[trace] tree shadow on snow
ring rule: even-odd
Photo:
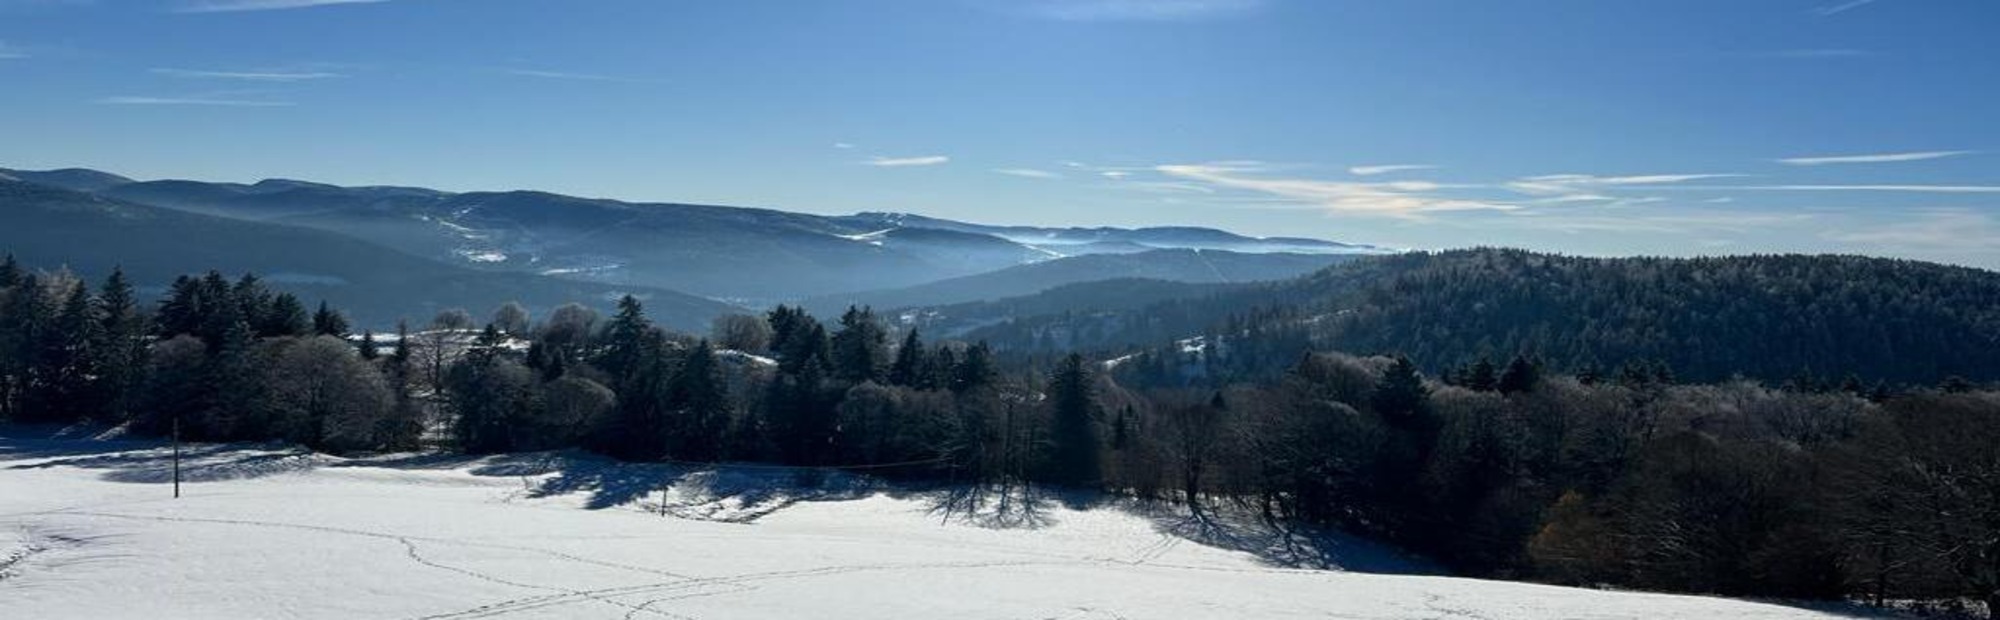
[[[1446,572],[1427,559],[1392,546],[1352,535],[1338,530],[1267,518],[1253,511],[1231,506],[1211,506],[1191,511],[1187,506],[1165,502],[1132,500],[1118,504],[1119,510],[1147,519],[1157,532],[1206,546],[1251,554],[1272,567],[1329,570],[1383,574],[1440,575]]]
[[[151,484],[172,482],[175,478],[175,456],[170,445],[155,442],[87,441],[64,440],[53,442],[0,437],[0,459],[35,461],[9,466],[14,470],[42,469],[64,467],[105,471],[100,478],[113,482]],[[180,454],[179,479],[189,483],[252,479],[305,471],[325,464],[330,458],[299,448],[273,444],[259,446],[227,445],[200,445],[183,447]],[[59,447],[45,444],[69,444]]]
[[[587,493],[583,507],[594,510],[625,506],[690,519],[747,524],[799,502],[861,499],[882,489],[879,483],[869,478],[812,469],[740,464],[699,465],[627,463],[582,453],[563,453],[542,463],[540,471],[527,464],[472,469],[474,475],[525,475],[552,474],[530,485],[524,496],[537,499]]]
[[[1007,485],[985,484],[947,487],[926,493],[930,514],[939,517],[943,523],[956,522],[994,529],[1041,529],[1054,525],[1056,521],[1049,511],[1062,499],[1058,493],[1031,485]]]

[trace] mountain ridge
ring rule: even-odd
[[[408,255],[357,239],[319,230],[212,216],[141,204],[34,183],[0,180],[0,252],[10,253],[25,265],[44,269],[69,268],[94,281],[116,268],[123,269],[137,285],[150,289],[162,288],[175,277],[217,270],[231,274],[252,272],[272,285],[308,300],[324,299],[351,313],[356,323],[383,329],[404,318],[420,325],[438,310],[459,306],[480,315],[507,301],[520,301],[541,312],[572,301],[608,310],[617,295],[632,294],[645,300],[657,320],[680,329],[699,330],[715,315],[741,310],[727,304],[663,289],[613,286],[516,273],[482,271]]]
[[[916,215],[869,212],[843,216],[814,215],[763,208],[585,198],[532,190],[453,192],[398,186],[348,187],[295,179],[266,179],[248,184],[177,180],[138,181],[86,169],[35,172],[0,170],[23,180],[178,210],[336,232],[429,259],[487,271],[510,271],[608,284],[664,288],[757,305],[809,297],[907,287],[1080,256],[1178,249],[1224,250],[1247,254],[1315,253],[1326,254],[1374,253],[1386,251],[1372,246],[1285,237],[1261,238],[1201,227],[1069,228],[975,224]]]

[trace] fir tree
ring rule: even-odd
[[[1376,414],[1393,427],[1408,429],[1417,429],[1426,426],[1429,418],[1429,389],[1424,383],[1414,364],[1407,358],[1398,356],[1379,381],[1374,392],[1371,404]]]
[[[829,344],[837,379],[849,383],[882,382],[888,364],[887,333],[870,309],[850,307],[842,316],[839,329],[833,336]]]
[[[0,289],[12,288],[18,285],[24,273],[12,253],[8,253],[4,259],[0,259]]]
[[[1541,372],[1540,365],[1524,356],[1516,356],[1509,364],[1498,381],[1497,388],[1502,394],[1512,394],[1532,391],[1538,387],[1541,381]]]
[[[101,341],[93,347],[99,358],[101,413],[109,420],[124,420],[129,418],[137,398],[137,392],[143,381],[147,354],[144,319],[139,312],[132,287],[121,269],[115,269],[102,285],[98,296],[99,326],[96,332]]]
[[[1498,387],[1498,380],[1496,368],[1492,362],[1486,358],[1482,357],[1469,368],[1461,380],[1462,386],[1475,391],[1488,392],[1495,391]]]
[[[1121,410],[1114,424],[1111,446],[1113,450],[1125,450],[1129,444],[1131,431],[1130,427],[1133,414],[1133,407],[1127,403]]]
[[[101,353],[96,347],[102,344],[101,323],[95,302],[86,286],[79,283],[71,288],[56,316],[54,328],[46,338],[45,358],[41,361],[48,375],[44,417],[49,420],[72,421],[85,416],[100,415],[103,399],[97,382],[101,377]]]
[[[956,392],[963,393],[990,385],[998,374],[989,345],[982,340],[966,350],[964,358],[956,365],[953,375],[952,389]]]
[[[722,457],[721,445],[729,418],[728,400],[712,345],[706,340],[701,340],[676,369],[669,391],[669,397],[676,410],[668,453],[676,458],[700,461],[716,460]]]
[[[1099,440],[1096,429],[1097,412],[1092,374],[1080,355],[1072,353],[1064,358],[1050,377],[1048,396],[1051,409],[1050,428],[1051,445],[1046,479],[1062,484],[1081,486],[1098,484],[1102,480],[1099,458]]]
[[[647,342],[648,332],[652,329],[650,320],[646,317],[641,302],[631,295],[625,295],[618,303],[618,311],[608,326],[604,335],[605,345],[596,365],[612,377],[614,384],[627,382],[638,371]]]
[[[326,302],[322,301],[312,318],[313,334],[332,336],[345,339],[349,334],[349,325],[347,319],[336,311],[332,310]]]
[[[316,323],[309,325],[309,318],[303,305],[296,296],[289,293],[280,293],[274,297],[266,308],[263,316],[257,321],[256,330],[261,337],[281,337],[306,335],[311,328],[317,334]]]
[[[929,363],[924,346],[917,329],[911,328],[897,350],[888,374],[888,381],[894,385],[920,387],[924,380],[923,374]]]

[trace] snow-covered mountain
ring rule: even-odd
[[[679,290],[716,298],[757,303],[859,291],[901,288],[1079,256],[1137,253],[1165,249],[1219,250],[1247,254],[1352,254],[1381,252],[1380,248],[1313,239],[1249,237],[1208,228],[1051,228],[976,224],[908,214],[866,213],[847,216],[823,216],[765,209],[669,203],[637,203],[526,191],[453,193],[410,187],[348,187],[277,178],[250,184],[173,180],[135,181],[100,171],[70,169],[44,172],[0,170],[18,179],[137,203],[230,218],[309,228],[345,235],[421,257],[482,270],[522,272],[578,280]]]

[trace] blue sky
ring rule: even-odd
[[[1999,3],[1983,0],[733,0],[0,0],[0,167],[88,166],[143,178],[234,180],[287,177],[351,184],[410,184],[455,190],[536,189],[623,199],[731,204],[825,213],[888,209],[994,223],[1217,226],[1259,235],[1298,235],[1417,248],[1502,245],[1599,255],[1808,251],[1890,255],[2000,268]]]

